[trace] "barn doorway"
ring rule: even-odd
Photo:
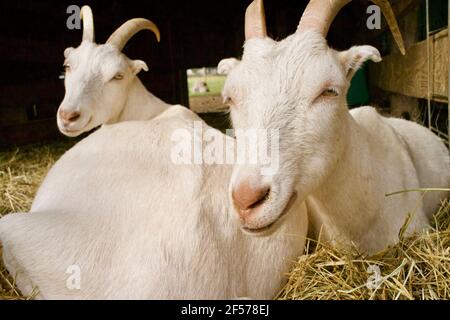
[[[227,107],[222,102],[221,93],[226,77],[217,73],[217,68],[213,67],[205,67],[201,68],[187,69],[187,76],[189,95],[189,105],[192,110],[197,113],[205,113],[226,111]]]
[[[189,106],[192,111],[198,114],[211,126],[223,131],[228,128],[230,128],[230,124],[228,116],[228,107],[223,104],[223,100],[221,94],[226,77],[218,74],[216,67],[203,67],[201,68],[197,68],[187,69],[187,77],[189,96]]]

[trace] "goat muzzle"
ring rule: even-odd
[[[64,125],[67,125],[76,121],[80,118],[81,114],[79,112],[71,111],[65,111],[61,110],[59,113],[61,119]]]

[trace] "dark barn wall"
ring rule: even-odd
[[[217,65],[221,58],[241,55],[244,38],[244,12],[250,0],[230,1],[193,0],[189,1],[161,0],[133,1],[106,0],[77,2],[44,0],[38,1],[22,0],[18,1],[1,1],[0,6],[0,67],[3,75],[0,79],[0,146],[40,141],[60,136],[56,128],[55,113],[64,95],[63,81],[58,78],[62,71],[64,48],[71,46],[78,46],[81,40],[81,31],[66,29],[67,9],[70,4],[89,4],[93,9],[97,43],[103,43],[115,29],[128,19],[142,17],[152,20],[159,26],[163,40],[158,44],[151,32],[141,32],[132,39],[123,51],[131,58],[146,60],[151,71],[139,75],[148,89],[167,102],[188,105],[186,74],[187,68]],[[282,1],[265,0],[269,34],[276,39],[281,39],[294,32],[307,1],[286,0]],[[342,11],[330,32],[331,44],[336,48],[346,48],[352,44],[351,34],[357,20],[348,17],[365,15],[365,8],[353,3]]]

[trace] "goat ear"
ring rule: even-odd
[[[70,54],[74,49],[73,47],[68,47],[70,48],[66,48],[64,52],[64,57],[67,59]]]
[[[376,62],[380,62],[382,59],[380,54],[378,50],[371,46],[366,45],[364,46],[355,46],[346,51],[340,52],[339,55],[339,59],[346,75],[347,79],[351,79],[359,68],[362,66],[365,61],[370,60]]]
[[[132,71],[135,75],[137,74],[143,70],[147,72],[149,69],[147,65],[144,61],[140,60],[135,60],[133,61],[132,62]]]
[[[217,68],[218,73],[222,75],[226,75],[230,73],[232,69],[234,69],[240,62],[238,59],[234,58],[228,58],[220,61]]]

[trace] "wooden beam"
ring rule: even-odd
[[[399,54],[393,54],[383,57],[383,62],[376,64],[371,64],[369,68],[371,84],[383,90],[417,98],[422,98],[426,99],[428,95],[427,43],[425,40],[410,47],[407,51],[406,57]],[[430,37],[431,45],[431,86],[430,91],[432,100],[446,103],[448,100],[448,65],[449,61],[448,48],[448,30],[444,30]]]

